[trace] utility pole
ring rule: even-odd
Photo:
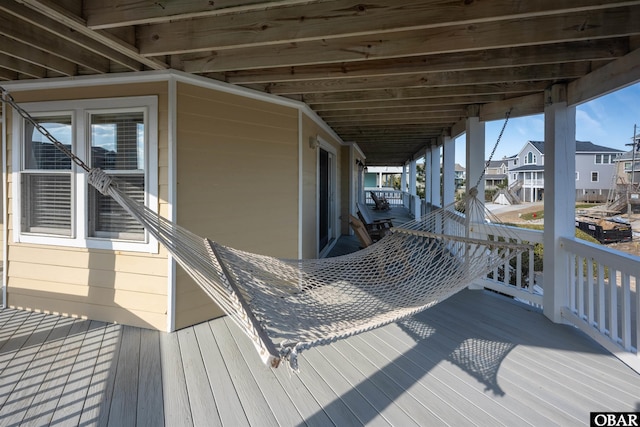
[[[627,192],[627,208],[628,208],[627,212],[629,220],[631,222],[632,209],[631,198],[632,194],[630,193],[634,192],[635,182],[634,183],[635,173],[635,155],[637,148],[638,143],[637,138],[637,125],[634,124],[634,132],[632,142],[633,143],[625,145],[631,145],[632,149],[631,175],[631,183],[629,187],[628,185]]]

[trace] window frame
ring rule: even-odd
[[[591,171],[591,175],[590,178],[591,178],[590,182],[599,182],[599,171]],[[597,179],[596,180],[592,179],[594,178],[594,173]]]
[[[83,248],[154,253],[160,252],[158,242],[146,230],[142,240],[123,240],[100,237],[89,237],[89,203],[87,174],[73,162],[71,172],[71,187],[72,225],[71,236],[59,236],[26,232],[22,232],[22,191],[21,176],[26,170],[23,163],[24,155],[25,122],[21,116],[14,112],[12,116],[12,183],[13,241],[17,243],[25,243]],[[90,113],[107,111],[112,112],[143,111],[145,126],[144,153],[145,205],[154,211],[158,212],[158,103],[157,96],[138,96],[134,97],[89,99],[82,100],[33,102],[21,104],[24,110],[35,115],[54,115],[70,113],[72,124],[72,152],[89,165],[89,159],[91,139]]]

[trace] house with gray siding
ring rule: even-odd
[[[589,141],[576,141],[576,166],[575,175],[576,201],[583,202],[606,202],[610,189],[614,185],[615,173],[615,159],[624,151],[594,144]],[[528,141],[518,153],[517,155],[510,159],[508,176],[510,189],[524,202],[540,201],[544,199],[544,176],[545,172],[544,161],[545,148],[544,141]]]

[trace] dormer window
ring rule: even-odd
[[[525,157],[525,164],[535,164],[536,162],[536,156],[533,152],[529,151]]]

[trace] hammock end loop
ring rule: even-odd
[[[108,195],[108,190],[112,183],[112,178],[103,170],[98,168],[94,168],[89,171],[88,176],[88,182],[104,195]]]

